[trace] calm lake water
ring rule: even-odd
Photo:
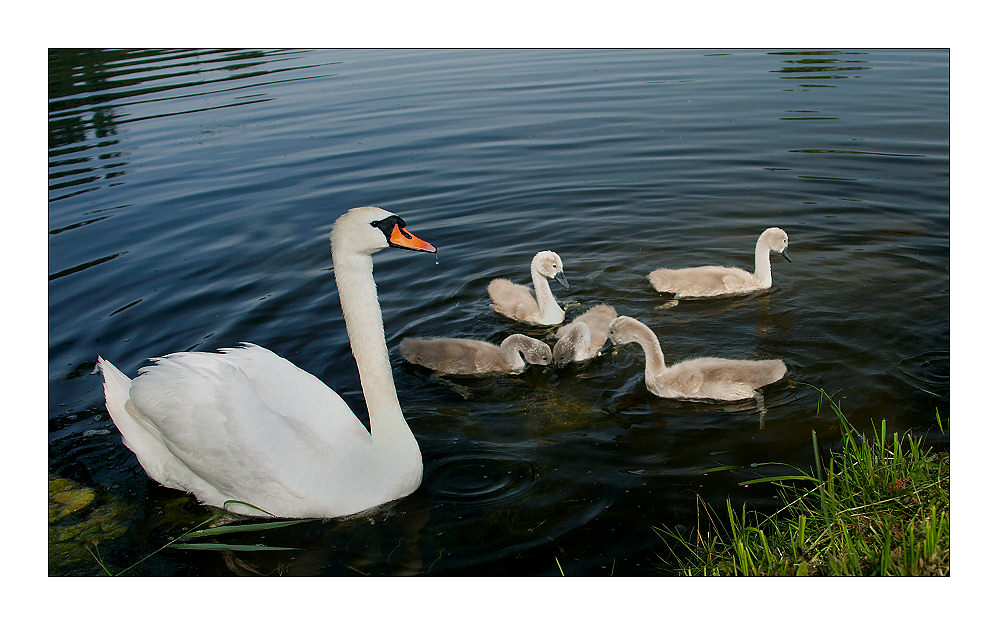
[[[49,473],[93,488],[111,524],[128,530],[99,548],[111,569],[128,566],[209,516],[191,497],[150,482],[106,414],[96,356],[102,355],[132,377],[148,358],[183,350],[212,350],[246,341],[262,344],[322,379],[367,418],[331,272],[327,230],[347,208],[373,203],[403,216],[413,232],[439,247],[439,259],[392,250],[377,254],[375,272],[400,402],[424,455],[424,483],[412,496],[357,518],[309,523],[233,540],[296,547],[302,551],[234,554],[165,549],[128,572],[143,575],[287,574],[558,575],[653,575],[668,552],[653,527],[693,527],[698,499],[772,511],[779,504],[772,486],[739,482],[789,471],[782,463],[810,469],[812,429],[826,451],[838,442],[839,423],[813,386],[833,393],[854,425],[868,432],[884,418],[890,431],[912,431],[940,450],[950,444],[935,422],[949,419],[949,56],[937,50],[676,50],[349,50],[51,51],[49,57]],[[485,285],[496,276],[526,283],[531,255],[545,248],[561,254],[571,287],[552,286],[571,318],[600,301],[645,322],[658,334],[669,362],[695,356],[785,359],[790,378],[764,390],[764,416],[756,402],[684,402],[659,399],[644,389],[641,352],[625,345],[581,367],[529,369],[521,376],[444,380],[401,361],[397,345],[405,336],[456,336],[496,341],[517,330],[551,342],[552,330],[512,323],[490,311]],[[754,240],[770,225],[788,231],[792,264],[773,255],[774,288],[764,294],[666,305],[644,278],[655,267],[718,263],[752,268]],[[98,574],[92,559],[50,556],[50,574]]]

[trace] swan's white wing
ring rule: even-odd
[[[170,451],[162,434],[154,423],[134,406],[129,397],[132,381],[109,362],[99,357],[98,361],[103,374],[107,409],[128,448],[132,450],[148,475],[165,486],[198,493],[202,499],[214,501],[224,499],[213,487],[192,471]]]
[[[341,475],[351,467],[365,466],[370,447],[370,436],[339,396],[315,378],[263,348],[249,345],[219,354],[188,352],[155,359],[156,364],[142,369],[129,392],[135,407],[158,429],[172,454],[227,498],[240,499],[263,508],[316,495],[331,482],[350,483],[351,476]],[[330,473],[338,473],[336,480],[329,480]]]
[[[315,436],[328,440],[338,436],[353,435],[366,440],[370,434],[338,394],[316,377],[267,349],[251,343],[242,343],[240,347],[219,349],[229,362],[243,371],[263,403],[272,410],[281,414],[302,428],[313,432]]]

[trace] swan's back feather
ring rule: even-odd
[[[141,402],[148,401],[163,404],[163,412],[174,410],[182,413],[189,411],[191,401],[205,399],[218,392],[218,388],[230,382],[248,387],[264,408],[280,415],[295,427],[319,437],[342,436],[345,429],[355,435],[367,434],[366,428],[358,421],[341,397],[317,378],[267,349],[250,343],[242,343],[240,347],[224,348],[217,353],[205,352],[182,352],[151,359],[156,364],[139,369],[139,375],[133,382],[132,399],[144,413],[147,407]],[[142,396],[141,400],[135,397],[137,392]]]

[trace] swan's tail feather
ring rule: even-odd
[[[129,392],[131,385],[131,380],[117,369],[113,364],[98,356],[98,364],[103,376],[103,385],[107,408],[110,415],[117,425],[119,415],[125,411],[125,405],[129,397]]]
[[[105,403],[108,413],[122,437],[124,444],[135,453],[142,460],[141,452],[143,445],[139,442],[149,435],[137,421],[137,417],[132,414],[134,410],[129,410],[132,381],[107,360],[98,356],[98,365],[103,375],[103,384],[105,396]]]
[[[144,415],[135,407],[130,398],[132,381],[107,360],[98,356],[98,365],[103,375],[104,381],[105,403],[108,413],[121,435],[123,443],[133,452],[148,475],[155,480],[167,486],[187,490],[184,486],[169,476],[168,469],[164,464],[164,458],[170,455],[164,453],[166,448],[161,436]]]
[[[104,379],[105,404],[109,415],[119,431],[126,446],[134,452],[142,460],[142,446],[141,441],[150,435],[140,423],[138,412],[132,405],[130,398],[130,393],[132,381],[107,360],[98,356],[98,363]]]

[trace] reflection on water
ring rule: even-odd
[[[309,80],[319,75],[283,78],[283,73],[316,68],[327,64],[273,68],[272,61],[292,58],[299,53],[280,51],[195,51],[168,53],[154,51],[49,49],[49,185],[51,202],[121,182],[114,179],[127,173],[127,155],[118,150],[121,125],[162,117],[187,114],[266,102],[269,98],[244,93],[286,80]],[[164,112],[151,114],[135,113],[136,109],[156,108],[159,103],[169,103]],[[205,99],[220,103],[205,107]]]
[[[864,52],[822,51],[768,52],[769,54],[781,57],[797,57],[783,60],[783,64],[777,69],[769,71],[786,75],[779,78],[790,80],[801,80],[805,79],[809,82],[799,84],[801,88],[822,87],[834,87],[834,81],[861,76],[857,72],[870,71],[871,67],[861,63],[868,55]],[[814,80],[833,81],[827,84],[814,84]]]
[[[424,484],[411,496],[354,518],[307,523],[247,540],[303,548],[301,552],[227,554],[164,550],[133,571],[138,574],[511,575],[557,574],[556,558],[567,574],[651,574],[665,553],[652,527],[692,525],[696,500],[774,509],[773,487],[738,483],[774,472],[772,461],[808,468],[812,429],[825,447],[836,444],[839,423],[817,404],[816,386],[834,394],[858,428],[884,417],[894,431],[912,430],[940,448],[949,444],[934,422],[937,408],[945,424],[949,411],[948,56],[944,51],[258,50],[51,50],[50,54],[49,201],[49,471],[134,507],[108,562],[124,568],[208,516],[191,498],[149,482],[107,416],[94,363],[99,353],[131,375],[150,357],[185,349],[213,350],[247,340],[266,346],[334,387],[364,421],[366,412],[330,269],[328,229],[336,215],[353,205],[378,204],[394,211],[440,249],[439,264],[389,251],[377,255],[375,272],[400,402],[424,455]],[[668,363],[699,356],[785,359],[789,379],[765,389],[760,402],[689,402],[657,398],[644,388],[641,350],[616,347],[590,362],[478,379],[444,379],[402,362],[397,345],[405,336],[460,336],[495,342],[516,331],[553,343],[555,329],[519,325],[491,311],[485,287],[496,276],[526,283],[530,257],[543,248],[559,252],[572,288],[553,287],[569,319],[603,301],[655,330]],[[763,294],[675,302],[651,289],[645,276],[656,267],[720,264],[751,268],[757,234],[772,225],[788,231],[793,264],[774,262],[774,287]],[[54,574],[97,573],[83,560]]]

